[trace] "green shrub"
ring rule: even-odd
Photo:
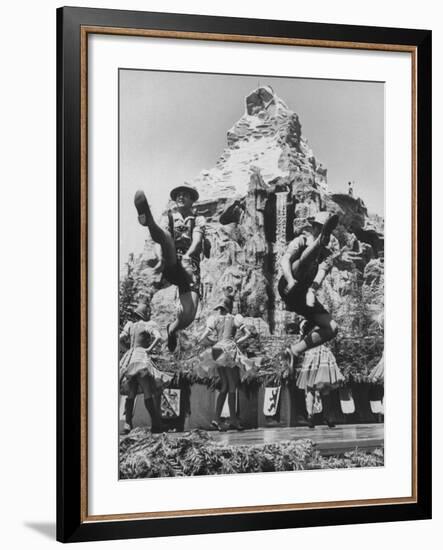
[[[153,435],[146,429],[138,428],[122,439],[120,445],[120,479],[229,474],[240,473],[288,471],[320,469],[368,467],[378,467],[384,464],[384,449],[377,449],[371,452],[356,450],[340,455],[323,457],[310,439],[305,439],[269,444],[237,446],[218,445],[207,432],[197,430],[181,435],[164,434],[160,435]]]

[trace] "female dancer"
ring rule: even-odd
[[[250,336],[250,332],[244,325],[244,318],[240,315],[232,315],[233,301],[231,297],[225,297],[214,309],[217,313],[208,318],[205,330],[200,339],[200,343],[207,338],[214,343],[206,355],[206,360],[216,368],[221,381],[221,387],[216,403],[215,416],[212,424],[215,429],[222,431],[221,415],[224,403],[227,395],[230,418],[229,423],[229,428],[239,430],[243,429],[237,417],[235,407],[236,391],[240,383],[240,369],[246,369],[250,368],[250,362],[239,349],[238,345],[245,341]],[[235,341],[235,334],[242,331],[242,336]]]
[[[310,428],[315,428],[314,418],[313,418],[316,401],[316,398],[321,397],[323,409],[323,417],[329,427],[331,428],[335,427],[332,417],[330,392],[344,382],[344,378],[338,367],[334,356],[328,347],[323,344],[317,347],[309,349],[305,352],[301,369],[296,382],[297,387],[305,391],[305,395],[306,407],[308,415],[308,424]],[[309,323],[304,320],[300,326],[300,333],[302,339]]]
[[[128,389],[128,395],[125,405],[125,425],[124,432],[128,433],[132,428],[133,410],[139,384],[143,390],[145,407],[150,415],[152,424],[152,432],[157,433],[162,431],[160,411],[154,399],[157,388],[156,383],[164,384],[172,380],[172,376],[157,369],[149,355],[161,339],[160,333],[156,324],[150,320],[150,311],[147,304],[141,304],[133,311],[133,321],[128,321],[120,335],[120,340],[124,343],[129,344],[129,349],[120,360],[120,385],[125,379]]]

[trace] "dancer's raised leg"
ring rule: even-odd
[[[314,348],[332,339],[337,335],[338,329],[338,325],[332,318],[329,313],[312,314],[312,319],[308,319],[315,324],[314,328],[301,340],[296,344],[292,344],[290,347],[291,353],[295,356],[299,355],[309,349]]]
[[[144,192],[140,190],[136,192],[134,199],[134,203],[137,210],[139,223],[144,226],[147,227],[154,242],[160,245],[162,252],[165,267],[170,267],[176,265],[177,261],[176,249],[173,238],[168,231],[160,227],[156,222],[152,214]]]
[[[176,335],[177,331],[181,330],[189,326],[194,321],[199,304],[199,297],[198,293],[190,291],[179,295],[179,300],[180,302],[177,308],[177,318],[167,327],[168,339],[168,345],[170,350],[173,351],[177,344],[177,337]]]
[[[298,260],[293,263],[292,268],[295,274],[298,269],[302,269],[306,266],[309,265],[318,258],[323,247],[327,246],[332,232],[338,224],[338,215],[331,215],[322,227],[317,237],[305,249]]]

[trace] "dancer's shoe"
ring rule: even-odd
[[[170,324],[168,324],[167,327],[167,345],[170,352],[174,352],[177,346],[177,336],[176,332],[170,332],[169,330]]]
[[[147,221],[150,214],[150,209],[144,191],[139,190],[135,193],[134,200],[134,204],[137,210],[138,216],[138,220],[141,225],[147,227],[148,225]]]
[[[219,431],[221,432],[226,431],[226,427],[221,423],[215,420],[211,421],[211,428],[209,429]]]
[[[132,429],[132,427],[126,422],[125,422],[122,433],[125,435],[129,434]]]
[[[336,214],[332,214],[325,222],[322,227],[321,234],[320,238],[321,244],[325,246],[329,244],[330,237],[332,232],[337,226],[340,217]]]
[[[245,429],[244,425],[243,427],[239,421],[233,421],[229,422],[229,428],[232,429],[239,431],[243,431]]]

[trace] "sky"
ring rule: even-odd
[[[311,79],[173,72],[121,69],[119,73],[120,146],[120,261],[124,264],[130,252],[141,252],[146,236],[146,229],[138,224],[133,199],[136,189],[144,189],[155,215],[160,215],[166,204],[171,189],[184,181],[191,180],[203,169],[211,169],[227,145],[226,133],[244,113],[246,96],[259,85],[271,85],[274,91],[299,117],[304,138],[308,140],[316,158],[328,171],[328,185],[331,192],[347,192],[347,181],[355,180],[354,194],[361,197],[371,213],[384,215],[384,83]]]

